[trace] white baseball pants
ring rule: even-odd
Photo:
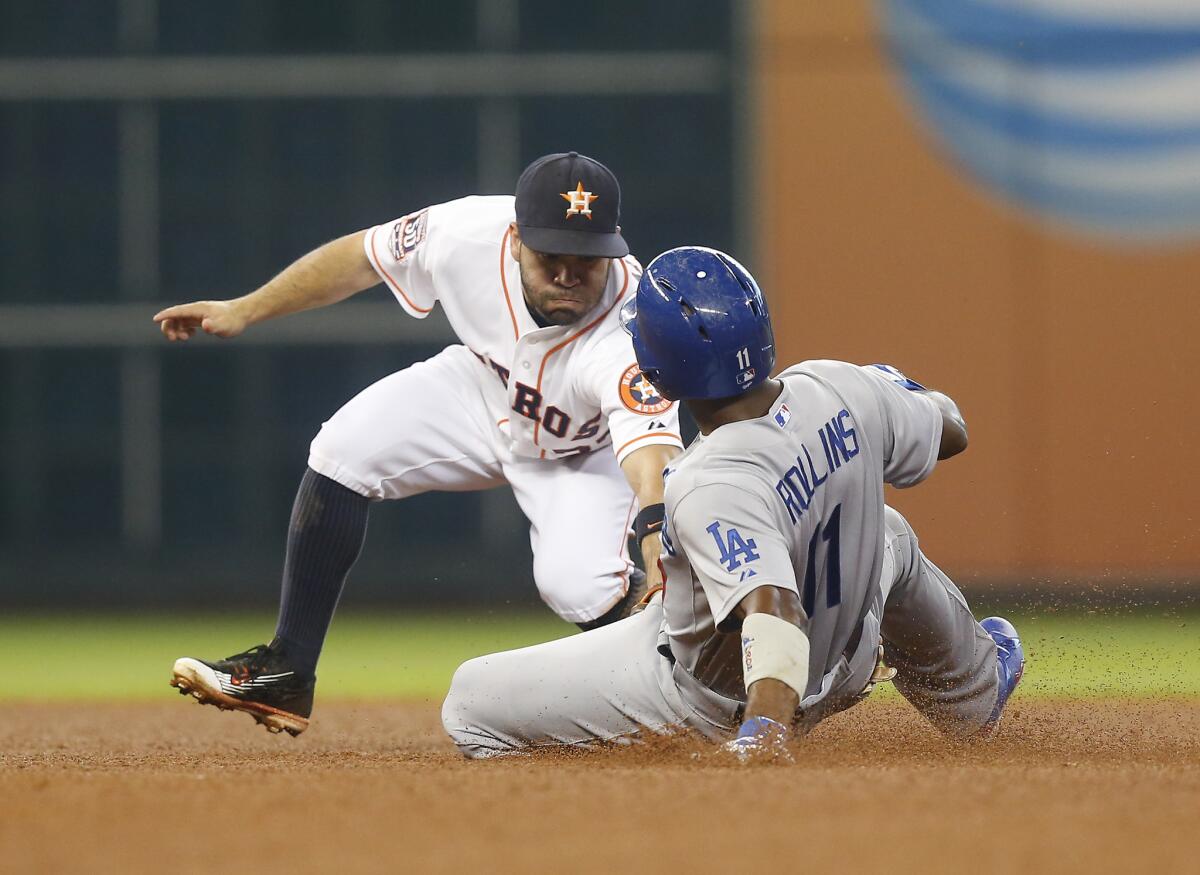
[[[349,401],[327,421],[311,444],[308,467],[375,501],[404,498],[429,491],[475,491],[508,484],[529,521],[535,583],[543,600],[561,617],[572,622],[590,621],[604,614],[625,594],[632,565],[627,552],[628,533],[637,509],[635,496],[609,448],[562,459],[542,460],[513,456],[503,429],[508,414],[500,381],[464,346],[454,344],[433,357],[377,381]]]

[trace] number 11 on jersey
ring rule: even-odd
[[[817,553],[820,540],[829,546],[824,561],[826,576],[826,608],[832,608],[840,604],[841,588],[840,557],[840,503],[828,516],[827,520],[817,526],[810,541],[808,551],[808,559],[802,596],[802,607],[807,617],[812,618],[815,607],[817,582]]]

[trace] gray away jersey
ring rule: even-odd
[[[682,667],[717,694],[745,700],[740,641],[731,612],[750,591],[765,584],[791,590],[801,596],[810,646],[809,676],[803,708],[821,699],[861,643],[874,650],[882,609],[880,585],[884,534],[884,483],[906,488],[923,480],[934,468],[941,437],[941,412],[930,399],[895,382],[895,372],[834,361],[808,361],[778,375],[785,387],[765,417],[724,425],[694,441],[667,469],[663,564],[667,575],[661,640]]]

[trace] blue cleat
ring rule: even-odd
[[[1009,621],[1000,617],[989,617],[980,622],[981,626],[995,642],[997,649],[997,668],[999,676],[999,689],[996,703],[987,721],[980,732],[983,737],[992,737],[997,731],[1000,723],[1002,712],[1009,698],[1022,678],[1025,662],[1024,654],[1020,639],[1016,629]]]

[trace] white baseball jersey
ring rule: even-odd
[[[941,436],[941,411],[927,396],[899,386],[896,372],[832,361],[809,361],[782,372],[783,390],[765,417],[723,425],[697,440],[669,466],[666,477],[667,520],[663,534],[666,584],[662,643],[690,674],[711,689],[730,698],[745,699],[740,635],[727,633],[731,612],[751,590],[767,584],[799,594],[810,645],[809,679],[801,707],[812,707],[847,673],[855,654],[874,655],[882,612],[880,580],[884,542],[884,482],[903,488],[918,483],[934,469]]]
[[[622,300],[634,293],[642,268],[631,255],[614,261],[602,299],[593,311],[573,325],[539,327],[525,307],[518,263],[509,255],[510,225],[515,218],[513,196],[473,196],[430,207],[369,230],[363,243],[367,256],[403,308],[414,317],[423,318],[440,302],[456,335],[479,359],[478,379],[488,406],[517,456],[547,459],[566,457],[611,445],[619,461],[640,447],[656,444],[683,446],[678,433],[677,406],[661,397],[639,371],[630,340],[617,322]]]

